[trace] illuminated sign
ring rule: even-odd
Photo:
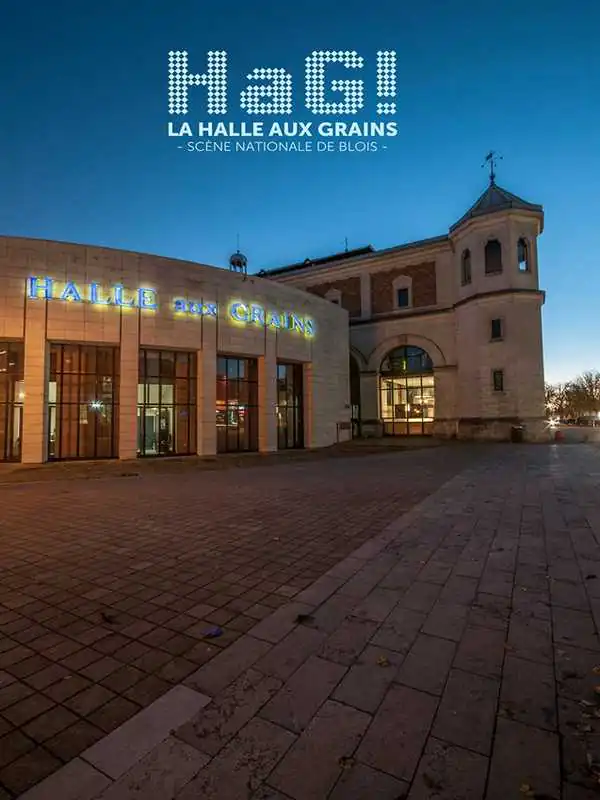
[[[115,284],[108,291],[95,282],[81,286],[72,281],[60,283],[51,278],[29,277],[27,284],[27,293],[29,298],[34,299],[59,300],[78,303],[87,303],[99,306],[105,306],[112,305],[120,307],[131,307],[153,310],[158,308],[156,290],[145,287],[140,288],[135,292],[127,292],[121,284]]]
[[[177,298],[172,301],[174,311],[178,314],[184,314],[194,316],[203,316],[218,317],[218,307],[216,303],[206,303],[195,301],[191,301],[181,298]]]
[[[314,322],[311,318],[299,316],[293,313],[286,312],[282,313],[266,309],[262,306],[254,304],[246,304],[242,302],[235,302],[230,305],[229,310],[230,318],[237,322],[258,325],[278,329],[296,331],[308,337],[314,336]]]
[[[106,288],[97,283],[79,284],[73,281],[61,282],[49,277],[32,276],[27,279],[27,297],[32,300],[53,300],[104,307],[108,306],[155,311],[159,308],[157,291],[149,287],[142,287],[132,292],[119,283]],[[229,304],[227,317],[232,322],[300,333],[309,339],[315,335],[315,323],[310,317],[303,317],[291,312],[279,312],[258,304],[237,301]],[[183,298],[175,298],[170,301],[171,310],[178,316],[219,318],[219,307],[217,303],[191,300]]]

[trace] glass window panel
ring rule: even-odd
[[[116,361],[114,351],[112,348],[98,348],[96,356],[97,361],[96,374],[100,376],[104,375],[108,376],[112,376],[118,371],[116,368]]]
[[[146,351],[146,377],[158,377],[160,373],[160,359],[158,351]]]
[[[184,404],[186,405],[194,400],[193,390],[196,388],[194,383],[184,379],[185,380],[176,380],[174,396],[174,403],[179,404]]]
[[[217,428],[223,430],[224,434],[218,434],[218,451],[223,452],[256,449],[257,439],[252,431],[257,424],[253,421],[257,415],[257,398],[258,388],[256,383],[249,382],[248,378],[256,375],[257,359],[241,359],[229,357],[219,357],[217,375]]]
[[[237,359],[229,358],[228,360],[227,358],[226,376],[228,380],[237,379],[239,374],[240,377],[244,377],[243,362],[238,361]]]
[[[174,377],[175,371],[175,353],[166,351],[162,351],[160,354],[160,373],[161,377],[171,378]]]
[[[153,406],[158,405],[160,397],[160,387],[158,383],[147,383],[146,386],[146,403]]]
[[[220,379],[225,379],[227,376],[227,359],[223,357],[217,357],[217,377]]]
[[[79,346],[63,345],[62,369],[63,373],[79,373]]]
[[[8,424],[9,406],[5,403],[0,403],[0,459],[7,460],[9,456],[8,455],[9,445],[6,434]]]
[[[226,452],[227,448],[227,429],[225,426],[221,426],[217,425],[217,452]]]
[[[139,453],[146,456],[167,455],[184,455],[196,453],[196,437],[195,428],[196,408],[195,404],[196,392],[195,379],[188,378],[191,372],[190,365],[195,361],[196,353],[168,351],[147,351],[147,372],[156,373],[146,378],[145,388],[138,425],[144,432],[138,434],[143,443]]]
[[[54,458],[92,458],[115,457],[117,448],[115,403],[117,386],[115,379],[118,352],[115,348],[86,345],[50,345],[50,358],[53,371],[48,387],[49,401],[49,457]]]
[[[399,435],[432,433],[431,425],[425,430],[423,426],[423,420],[434,421],[434,376],[430,374],[423,375],[405,374],[400,376],[388,377],[382,375],[379,380],[380,402],[380,412],[385,435]],[[414,358],[414,353],[407,353],[408,348],[400,348],[405,350],[408,361]]]
[[[191,354],[178,352],[176,355],[176,376],[179,378],[184,378],[191,377],[191,367],[195,360],[195,354]]]
[[[485,251],[484,255],[485,259],[485,273],[488,274],[502,272],[502,252],[501,243],[497,240],[489,240],[485,246]]]
[[[397,304],[400,308],[409,306],[409,292],[408,288],[401,288],[397,290]]]
[[[77,383],[79,383],[80,389],[79,399],[83,402],[91,402],[99,398],[98,395],[99,395],[97,383],[97,379],[95,375],[82,375],[81,377],[77,376],[70,376],[69,382],[74,386]]]
[[[174,393],[172,384],[162,384],[160,388],[160,403],[163,405],[172,405],[174,401]]]
[[[227,393],[227,382],[221,379],[217,379],[217,389],[216,393],[217,401],[222,403],[226,403]]]
[[[190,440],[190,416],[187,408],[178,408],[175,417],[175,449],[174,447],[175,452],[190,452],[189,442]]]
[[[244,381],[239,381],[237,387],[237,399],[240,404],[248,405],[251,401],[250,398],[252,389],[252,385]]]
[[[113,396],[116,392],[118,388],[118,384],[112,376],[104,376],[97,380],[97,388],[96,393],[98,399],[106,403],[112,402]]]
[[[24,351],[22,343],[13,342],[8,345],[7,362],[8,360],[8,372],[18,378],[23,377],[24,373]],[[0,344],[0,351],[4,349]]]
[[[237,427],[230,427],[228,426],[226,430],[226,451],[230,452],[234,452],[240,449],[240,444],[238,435],[238,431]]]
[[[245,362],[247,372],[246,377],[249,382],[258,383],[258,363],[256,359],[247,359]]]
[[[228,379],[227,384],[227,394],[228,402],[233,402],[238,403],[240,398],[239,399],[240,391],[240,386],[241,382],[236,379]]]
[[[52,377],[56,375],[57,372],[60,367],[60,351],[53,346],[50,353],[50,374]]]
[[[85,346],[81,348],[80,355],[80,368],[79,370],[81,373],[96,374],[96,348],[94,347]]]

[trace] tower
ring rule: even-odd
[[[230,271],[239,273],[245,276],[247,275],[247,259],[245,255],[241,253],[239,248],[240,240],[239,233],[237,236],[237,251],[229,257],[229,265]]]
[[[229,261],[229,265],[230,271],[236,272],[245,275],[247,274],[247,259],[245,255],[241,253],[238,249],[235,253],[230,256]]]
[[[538,440],[548,437],[545,416],[541,309],[545,296],[539,287],[537,238],[543,232],[543,208],[520,198],[497,185],[495,171],[496,156],[492,152],[485,158],[490,167],[489,184],[477,201],[449,231],[453,250],[457,363],[456,400],[458,437],[508,439],[514,426],[524,426],[525,439]]]

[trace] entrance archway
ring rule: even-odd
[[[379,406],[384,435],[429,435],[433,433],[433,427],[435,408],[435,395],[433,365],[431,358],[425,350],[412,346],[402,346],[392,350],[384,358],[379,369]]]

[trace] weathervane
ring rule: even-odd
[[[489,164],[490,172],[490,184],[495,184],[495,168],[497,161],[502,160],[502,156],[495,151],[490,151],[485,158],[484,164],[482,164],[482,168]]]

